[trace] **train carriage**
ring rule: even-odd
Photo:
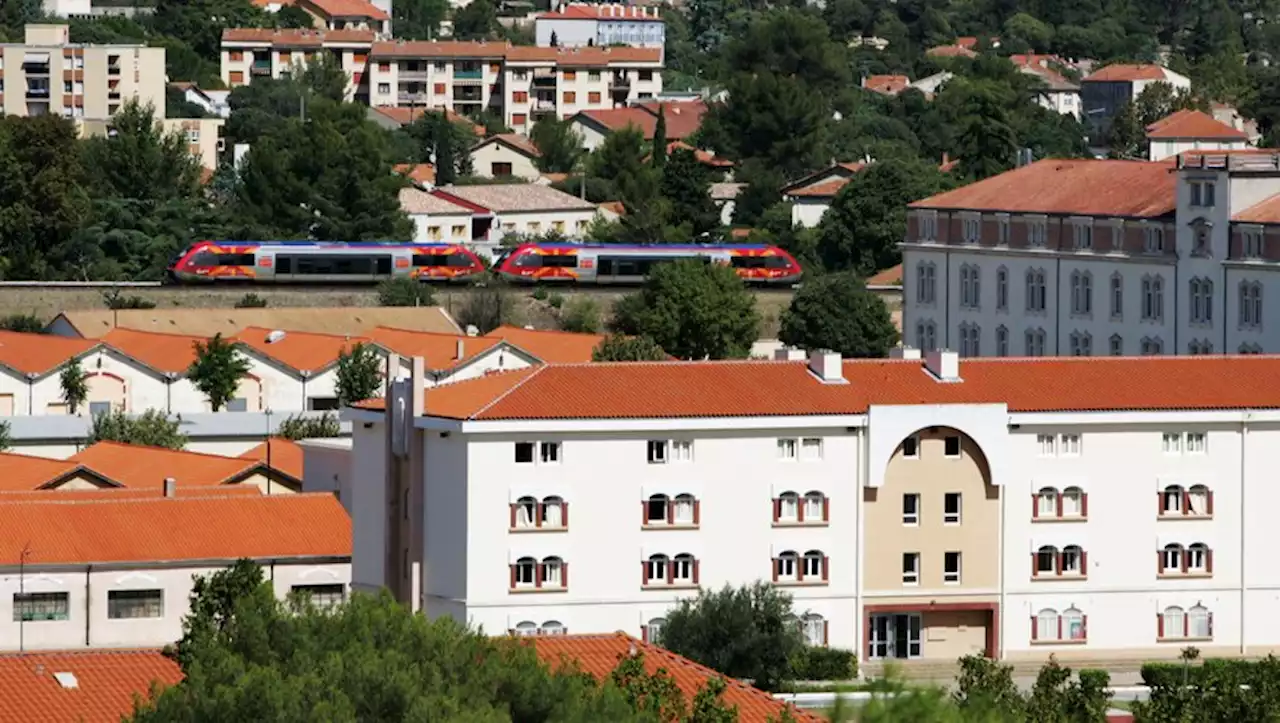
[[[373,283],[393,277],[406,277],[422,281],[466,281],[486,273],[485,264],[472,252],[459,244],[421,244],[269,241],[253,242],[230,241],[220,242],[205,241],[195,244],[176,256],[168,266],[168,281],[176,283],[225,283],[230,282],[276,284],[348,284]]]
[[[792,284],[799,281],[803,269],[790,254],[775,246],[759,244],[711,245],[651,245],[645,246],[598,244],[531,243],[522,245],[499,257],[493,268],[503,277],[513,282],[530,283],[540,282],[593,285],[626,285],[642,283],[656,264],[684,258],[701,259],[708,263],[720,263],[730,266],[748,283],[773,285]]]

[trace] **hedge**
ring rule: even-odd
[[[797,680],[820,681],[838,681],[851,680],[857,677],[858,669],[857,659],[853,651],[826,647],[806,647],[792,659],[792,679]]]

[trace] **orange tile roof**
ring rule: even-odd
[[[387,20],[391,18],[387,13],[366,0],[306,0],[308,4],[312,5],[325,15],[331,18],[336,17],[351,17],[368,18],[376,20]]]
[[[737,707],[739,723],[760,723],[779,718],[788,705],[775,699],[768,693],[734,679],[726,678],[715,671],[660,647],[635,639],[621,632],[610,634],[547,636],[520,639],[522,643],[531,644],[542,661],[552,667],[576,664],[581,671],[599,680],[606,680],[620,661],[633,651],[643,654],[645,671],[651,675],[664,668],[691,705],[694,697],[709,679],[723,677],[727,686],[721,698],[726,705]],[[819,723],[826,720],[811,712],[791,708],[792,717],[799,723]]]
[[[173,477],[180,489],[185,486],[213,486],[237,482],[262,467],[255,460],[105,441],[91,445],[68,459],[131,488],[162,489],[164,478]],[[284,479],[293,488],[300,488],[300,478]]]
[[[20,491],[0,490],[0,503],[23,501],[44,501],[59,500],[63,501],[94,500],[152,499],[162,495],[162,490],[119,487],[105,487],[94,489],[67,489],[63,488]],[[185,497],[260,496],[264,494],[263,490],[253,485],[224,485],[215,487],[184,487],[176,493]]]
[[[865,282],[868,286],[885,286],[894,285],[901,286],[903,275],[903,267],[901,263],[895,266],[881,271],[867,278]]]
[[[735,164],[726,158],[718,157],[713,153],[690,145],[680,140],[676,140],[667,144],[667,155],[669,156],[677,150],[685,150],[693,153],[696,161],[703,165],[715,168],[732,168]],[[651,154],[644,159],[647,161],[651,158]]]
[[[425,399],[430,416],[460,419],[592,419],[793,416],[865,413],[871,405],[1006,403],[1011,412],[1157,410],[1280,409],[1280,356],[1186,357],[968,359],[960,361],[961,382],[940,383],[925,370],[923,362],[906,360],[851,360],[842,365],[847,384],[821,384],[802,362],[758,361],[565,364],[541,366],[433,387]],[[381,410],[383,400],[370,400],[358,406]]]
[[[1248,139],[1248,135],[1200,111],[1191,109],[1182,109],[1147,126],[1146,133],[1148,139],[1210,139],[1243,141]]]
[[[132,713],[134,695],[147,699],[153,681],[164,687],[178,683],[183,677],[177,663],[157,650],[96,650],[68,652],[30,652],[0,655],[0,716],[6,721],[74,721],[80,723],[117,723]],[[64,672],[74,674],[77,686],[72,689],[64,688],[53,675]]]
[[[368,332],[368,336],[383,347],[406,357],[423,356],[426,368],[434,370],[450,369],[462,362],[470,359],[500,343],[500,339],[484,337],[475,337],[412,331],[387,327],[378,327]],[[458,342],[462,342],[463,352],[461,358],[457,357]]]
[[[590,362],[595,349],[604,338],[604,335],[545,330],[527,329],[508,325],[504,325],[488,333],[486,337],[505,340],[522,350],[532,354],[545,363],[575,363]]]
[[[656,128],[657,114],[657,104],[648,104],[645,106],[583,111],[579,114],[612,131],[622,130],[628,126],[634,126],[642,132],[646,140],[652,140]],[[679,140],[687,138],[697,131],[708,107],[700,101],[681,102],[663,103],[666,126],[666,135],[668,139]]]
[[[116,327],[101,337],[101,341],[129,356],[158,371],[184,374],[196,358],[195,344],[207,342],[206,337],[154,332],[139,331],[120,327]]]
[[[275,47],[319,47],[329,43],[356,44],[372,44],[375,36],[374,30],[341,29],[337,30],[291,29],[278,30],[254,28],[225,28],[222,33],[222,44],[255,43],[267,43]]]
[[[75,461],[51,459],[14,453],[0,453],[0,490],[7,492],[29,492],[53,483],[74,477],[78,473],[97,478],[105,485],[119,484],[110,479],[88,470],[83,465]]]
[[[1251,223],[1280,223],[1280,194],[1275,194],[1252,206],[1246,208],[1233,216],[1231,221]]]
[[[991,210],[1023,213],[1100,215],[1124,217],[1154,217],[1174,212],[1176,178],[1171,164],[1140,161],[1081,159],[1068,160],[1046,159],[910,204],[914,208]]]
[[[340,353],[349,350],[357,344],[369,340],[360,337],[291,331],[285,331],[283,337],[277,341],[269,343],[267,339],[274,330],[261,327],[246,327],[231,339],[294,370],[316,373],[336,364]]]
[[[510,45],[503,42],[455,41],[419,41],[399,39],[391,41],[373,43],[371,57],[421,58],[430,57],[492,58],[497,59],[504,58]]]
[[[180,492],[174,497],[78,500],[61,498],[0,503],[0,565],[18,565],[25,547],[27,565],[41,565],[219,560],[309,557],[348,557],[352,549],[350,519],[333,494],[184,496]]]
[[[473,151],[483,146],[496,142],[507,146],[520,153],[532,158],[536,158],[541,156],[541,152],[527,137],[513,133],[501,134],[492,136],[481,142],[472,148]]]
[[[872,75],[865,78],[862,87],[871,91],[887,95],[896,95],[910,85],[910,79],[904,75]]]
[[[239,455],[240,459],[254,460],[265,465],[268,461],[268,450],[270,454],[269,460],[271,468],[282,471],[299,480],[303,479],[303,450],[299,445],[291,440],[274,437]]]
[[[393,167],[394,172],[403,175],[415,183],[425,185],[434,185],[436,177],[435,167],[429,163],[420,163],[418,164],[398,164]]]
[[[620,217],[626,215],[625,204],[621,201],[606,201],[596,205],[601,209],[610,212]]]
[[[41,376],[57,368],[72,357],[77,357],[86,353],[98,346],[98,341],[93,340],[34,333],[24,333],[0,330],[0,363],[22,374],[30,374]]]
[[[932,48],[926,51],[926,55],[934,57],[945,57],[950,58],[955,57],[974,58],[978,55],[973,49],[959,45],[947,45]]]
[[[836,196],[841,189],[850,182],[851,178],[835,178],[828,180],[788,191],[785,195],[795,197],[819,197],[824,198]]]
[[[376,107],[371,109],[403,126],[408,125],[426,113],[444,111],[449,122],[466,124],[478,137],[482,137],[486,134],[484,127],[476,123],[465,116],[449,109],[414,107]]]
[[[1112,64],[1099,69],[1082,79],[1086,82],[1094,81],[1103,82],[1128,82],[1150,80],[1167,80],[1166,70],[1162,67],[1154,64]]]

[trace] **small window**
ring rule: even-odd
[[[784,492],[779,497],[777,501],[777,511],[776,516],[778,521],[787,522],[795,522],[799,520],[800,500],[799,495],[794,492]]]
[[[946,552],[944,555],[944,583],[951,584],[958,584],[961,580],[961,552]]]
[[[337,397],[312,397],[308,399],[308,409],[313,411],[330,410],[338,410],[340,407]]]
[[[1081,450],[1080,441],[1080,436],[1075,434],[1063,434],[1060,439],[1061,445],[1061,453],[1065,456],[1078,456]]]
[[[955,458],[961,456],[961,446],[960,437],[956,436],[947,436],[944,440],[944,452],[946,457]]]
[[[903,440],[902,445],[902,457],[914,459],[919,458],[919,441],[917,437],[911,436]]]
[[[902,555],[902,580],[904,585],[918,585],[920,577],[920,555],[916,552],[909,552]]]
[[[670,508],[670,500],[666,495],[658,494],[650,496],[646,503],[646,515],[645,520],[647,525],[667,525],[670,519],[669,515],[674,511]]]
[[[109,414],[112,410],[112,403],[108,401],[91,401],[89,404],[90,417],[96,417],[100,415]]]
[[[946,493],[944,500],[944,524],[959,524],[961,520],[962,494],[958,493]]]
[[[793,439],[779,439],[777,442],[778,458],[784,460],[795,460],[797,456],[797,440]]]
[[[1056,456],[1056,436],[1043,434],[1037,436],[1037,440],[1040,457],[1051,457]]]
[[[671,459],[675,462],[685,462],[692,461],[692,441],[686,440],[677,440],[671,442]]]
[[[1203,454],[1206,450],[1206,434],[1202,433],[1186,433],[1185,446],[1188,454]]]
[[[540,454],[540,462],[544,464],[557,464],[560,460],[560,443],[556,442],[541,442],[539,446]]]
[[[534,462],[534,442],[515,442],[515,462],[519,464],[530,464]]]
[[[903,525],[914,526],[919,524],[920,502],[920,495],[915,493],[908,493],[903,495],[903,508],[902,521]]]
[[[225,410],[229,412],[244,412],[248,411],[248,399],[241,397],[237,398],[234,398],[228,401],[225,406]]]
[[[660,441],[650,440],[647,446],[647,453],[648,463],[653,464],[665,464],[668,460],[668,442],[664,440]]]
[[[161,618],[163,613],[163,591],[158,589],[150,590],[114,590],[108,591],[108,619]]]
[[[801,459],[807,461],[820,460],[822,457],[822,438],[806,438],[802,440],[801,449]]]
[[[317,585],[292,585],[292,593],[300,597],[304,596],[314,605],[318,608],[332,608],[344,602],[346,591],[344,584],[319,584]]]
[[[1181,454],[1181,434],[1177,433],[1164,433],[1162,437],[1162,448],[1165,454]]]
[[[69,620],[69,593],[63,592],[53,593],[15,593],[12,598],[13,604],[13,622],[64,621]]]

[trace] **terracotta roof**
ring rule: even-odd
[[[1207,139],[1243,141],[1248,139],[1248,135],[1198,110],[1182,109],[1147,126],[1146,135],[1148,139]]]
[[[848,183],[851,176],[866,168],[867,162],[858,161],[854,162],[838,162],[828,167],[803,177],[783,187],[780,191],[786,196],[817,197],[834,197],[843,186]]]
[[[531,158],[536,158],[541,156],[541,152],[527,137],[513,133],[507,134],[498,134],[480,142],[472,148],[473,152],[482,147],[496,142],[507,146],[518,152],[523,154]]]
[[[599,680],[605,680],[625,657],[633,650],[644,655],[644,667],[650,675],[664,668],[691,705],[694,697],[708,680],[722,676],[715,671],[660,647],[635,639],[621,632],[610,634],[549,636],[540,636],[520,640],[533,646],[539,658],[551,667],[576,664],[581,671]],[[725,678],[726,688],[722,696],[723,703],[737,708],[739,723],[762,723],[779,718],[788,706],[767,693],[736,680]],[[792,708],[792,716],[799,723],[818,723],[827,720],[811,712]]]
[[[600,209],[620,217],[626,215],[625,204],[621,201],[608,201],[597,204]]]
[[[162,489],[164,478],[173,477],[180,489],[185,486],[214,486],[237,482],[263,467],[254,460],[162,448],[103,441],[90,446],[68,459],[131,488]],[[300,479],[289,475],[289,479],[281,480],[294,489],[301,488]],[[286,476],[284,470],[277,470],[277,475]]]
[[[56,320],[64,321],[83,337],[95,339],[104,335],[114,327],[207,337],[219,333],[229,337],[250,326],[306,332],[358,335],[365,330],[381,325],[395,326],[400,328],[447,333],[462,332],[441,307],[333,307],[283,308],[210,309],[90,310],[62,312]],[[0,363],[4,362],[3,337],[0,333]],[[47,337],[52,345],[63,337]]]
[[[257,461],[265,465],[270,461],[270,467],[281,471],[299,480],[303,479],[303,449],[294,441],[278,437],[274,437],[240,455],[239,458]],[[268,457],[268,448],[270,453]]]
[[[386,327],[380,327],[369,331],[368,336],[382,346],[405,357],[423,357],[426,368],[434,370],[443,370],[450,369],[501,343],[501,339],[484,337],[471,337],[463,335],[433,334]],[[457,353],[460,341],[463,350],[460,358]]]
[[[1025,65],[1018,68],[1021,73],[1035,76],[1041,79],[1049,90],[1067,92],[1079,90],[1079,86],[1071,81],[1055,69],[1036,65]]]
[[[447,41],[418,41],[398,39],[399,40],[372,43],[371,57],[419,58],[430,57],[488,58],[499,59],[504,58],[510,45],[503,42]]]
[[[118,487],[107,487],[91,489],[68,489],[64,487],[53,489],[21,490],[0,490],[0,503],[22,501],[42,501],[59,500],[63,501],[98,500],[152,499],[162,495],[162,490]],[[185,497],[254,496],[260,496],[265,493],[262,489],[252,485],[223,485],[214,487],[183,487],[178,493]]]
[[[183,677],[177,663],[157,650],[97,650],[68,652],[30,652],[0,655],[0,710],[4,719],[11,721],[75,721],[79,723],[117,723],[132,713],[134,696],[146,698],[154,681],[164,687],[178,683]],[[54,676],[59,673],[72,673],[76,682],[75,688],[65,688]]]
[[[471,216],[473,211],[434,194],[415,187],[401,188],[398,196],[401,207],[407,214],[449,215],[456,215]]]
[[[358,336],[322,334],[296,331],[284,331],[283,336],[274,342],[269,342],[268,337],[274,330],[261,327],[246,327],[232,339],[293,370],[315,373],[326,369],[336,363],[341,352],[348,351],[356,344],[365,340]]]
[[[713,153],[690,145],[680,140],[676,140],[667,144],[667,153],[668,157],[677,150],[686,150],[693,153],[696,161],[703,165],[715,168],[730,168],[735,165],[731,160],[717,156]],[[653,155],[649,154],[645,159],[647,162]]]
[[[895,266],[881,271],[869,277],[865,281],[866,285],[871,286],[902,286],[903,270],[902,263]]]
[[[0,490],[7,492],[29,492],[51,484],[83,475],[88,476],[105,485],[118,484],[88,470],[81,464],[75,461],[59,460],[13,453],[0,453]]]
[[[432,195],[456,203],[471,204],[493,212],[513,212],[559,210],[595,210],[594,204],[576,196],[545,185],[528,183],[505,184],[448,185],[437,189]]]
[[[662,60],[662,48],[654,48],[623,46],[611,46],[607,47],[587,47],[557,48],[556,65],[562,67],[605,67],[613,63],[660,64]],[[514,48],[508,56],[510,60],[519,60],[518,54],[522,51]]]
[[[786,195],[790,197],[818,197],[827,198],[836,196],[838,193],[850,180],[849,178],[834,178],[829,180],[787,191]]]
[[[376,20],[387,20],[391,17],[384,11],[365,0],[306,0],[309,4],[314,6],[325,15],[331,18],[336,17],[353,17],[368,18]]]
[[[541,13],[537,19],[578,20],[596,20],[600,19],[615,20],[628,20],[638,22],[664,22],[655,10],[650,12],[646,7],[631,5],[609,4],[596,5],[571,3],[561,6],[558,11]]]
[[[843,362],[844,384],[824,384],[815,379],[804,362],[755,361],[567,364],[541,366],[433,387],[426,397],[428,415],[456,419],[599,419],[782,416],[865,413],[871,405],[1006,403],[1011,412],[1155,410],[1280,409],[1280,356],[1186,357],[968,359],[960,361],[961,382],[940,383],[925,370],[923,362],[904,360],[860,360]],[[359,406],[380,410],[383,400],[370,400]]]
[[[301,29],[287,29],[279,30],[252,28],[225,28],[222,33],[222,44],[252,43],[256,44],[265,43],[275,47],[320,47],[326,44],[338,43],[347,44],[372,44],[375,37],[374,31],[349,29],[331,30]]]
[[[184,374],[196,358],[195,344],[206,342],[207,337],[155,332],[146,332],[123,328],[114,328],[101,337],[101,341],[158,371]]]
[[[1086,82],[1128,82],[1154,80],[1158,81],[1167,80],[1166,70],[1161,66],[1153,64],[1112,64],[1104,67],[1093,72],[1083,79]]]
[[[953,57],[974,58],[978,55],[973,49],[959,45],[947,45],[932,48],[926,51],[926,55],[934,57]]]
[[[180,493],[173,498],[68,500],[57,499],[0,503],[0,565],[18,565],[25,547],[27,565],[40,565],[252,559],[304,557],[346,557],[351,555],[351,524],[346,512],[332,494],[193,496],[184,498]]]
[[[864,89],[887,95],[896,95],[910,85],[910,79],[904,75],[872,75],[865,78],[862,85]]]
[[[1280,194],[1275,194],[1252,206],[1246,208],[1233,216],[1231,220],[1236,222],[1257,223],[1280,223]]]
[[[642,132],[646,140],[652,140],[656,126],[657,114],[657,102],[641,106],[599,110],[580,111],[579,116],[584,116],[610,131],[622,130],[628,126],[634,126]],[[666,123],[666,136],[670,139],[678,140],[687,138],[697,131],[708,107],[702,101],[683,101],[679,102],[663,103]]]
[[[467,117],[452,110],[436,108],[408,107],[375,107],[370,110],[386,117],[402,126],[408,125],[425,114],[433,112],[437,113],[443,111],[450,122],[464,124],[470,127],[473,133],[479,137],[483,138],[485,131],[484,127],[476,123]]]
[[[992,210],[1022,213],[1100,215],[1126,217],[1155,217],[1172,213],[1175,208],[1175,178],[1171,164],[1138,161],[1079,159],[1073,160],[1046,159],[910,204],[914,208]]]
[[[394,172],[402,175],[406,177],[416,184],[429,185],[434,185],[436,177],[435,167],[429,163],[421,163],[417,164],[398,164],[393,167]]]
[[[604,338],[604,335],[528,329],[508,325],[504,325],[488,333],[486,337],[505,340],[522,350],[530,353],[545,363],[575,363],[590,362],[595,349]]]
[[[20,373],[40,376],[56,369],[71,358],[81,356],[97,346],[98,342],[92,340],[71,338],[42,334],[24,333],[0,330],[0,363]]]

